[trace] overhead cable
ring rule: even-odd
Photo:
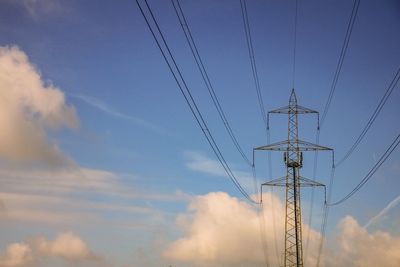
[[[323,216],[320,231],[320,240],[318,248],[317,256],[317,260],[316,267],[319,267],[321,260],[326,233],[326,229],[328,221],[329,213],[329,209],[330,207],[326,204],[330,201],[332,194],[333,185],[335,173],[335,165],[333,165],[331,171],[330,179],[329,180],[328,195],[323,206]]]
[[[331,206],[335,206],[340,204],[347,200],[351,197],[365,185],[374,174],[387,159],[400,143],[400,134],[399,134],[378,161],[367,174],[353,190],[344,197],[338,201],[331,203],[331,196],[334,178],[335,166],[333,166],[331,175],[330,179],[330,183],[327,202],[325,204],[323,210],[323,220],[320,232],[321,232],[320,244],[319,244],[317,260],[317,267],[319,267],[322,254],[324,241],[325,239],[327,223],[328,222],[329,210]]]
[[[271,193],[270,192],[270,197],[272,213],[272,228],[274,236],[274,242],[275,252],[277,260],[278,263],[280,258],[279,255],[279,250],[277,238],[276,224],[275,207],[275,203],[273,193],[273,187],[270,187]],[[267,151],[267,157],[269,173],[269,179],[272,180],[273,178],[272,168],[272,164],[271,151]],[[270,144],[270,130],[268,126],[267,133],[267,144]]]
[[[259,204],[257,207],[257,212],[259,220],[260,239],[261,239],[262,248],[264,256],[264,260],[267,267],[269,267],[270,266],[268,252],[269,252],[267,239],[266,236],[266,230],[265,232],[266,225],[265,218],[263,201],[262,200],[262,195],[261,198],[257,198],[257,202],[259,202]],[[254,182],[254,186],[256,187],[255,191],[256,191],[258,196],[258,188],[257,184],[256,171],[254,161],[254,149],[253,151],[253,169],[252,167]]]
[[[306,235],[305,251],[305,255],[304,259],[307,260],[308,251],[310,238],[310,234],[311,230],[313,213],[314,206],[314,202],[315,188],[313,187],[312,186],[311,191],[310,206],[309,210],[308,222],[309,228]],[[315,182],[316,181],[316,177],[318,162],[318,151],[315,151],[314,158],[313,171],[312,178]],[[316,139],[316,144],[319,145],[320,128],[318,126],[317,130]]]
[[[296,87],[295,86],[295,78],[296,60],[296,55],[297,37],[297,29],[298,11],[298,0],[296,0],[295,3],[295,15],[294,32],[294,37],[293,54],[293,60],[292,77],[292,88]]]
[[[324,122],[326,118],[334,93],[336,89],[337,83],[340,75],[344,60],[352,33],[355,21],[357,16],[360,3],[360,0],[355,0],[353,4],[353,6],[350,18],[347,27],[347,29],[343,45],[342,46],[341,51],[337,65],[333,80],[331,86],[327,101],[326,102],[323,112],[321,120],[321,127]]]
[[[332,203],[328,203],[328,206],[333,206],[338,205],[349,199],[351,197],[363,187],[372,177],[375,173],[381,166],[389,157],[399,144],[400,142],[400,134],[399,134],[376,163],[367,174],[359,183],[355,188],[344,197],[337,201]]]
[[[324,123],[331,104],[334,93],[336,88],[348,47],[352,33],[355,21],[357,16],[360,3],[360,0],[354,0],[352,9],[350,17],[348,23],[344,41],[341,50],[338,62],[336,68],[328,97],[324,107],[320,123],[321,128]],[[316,266],[319,267],[322,254],[323,246],[328,218],[329,212],[329,206],[324,202],[323,211],[323,216],[321,224],[321,231],[320,244],[318,250],[317,262]],[[330,202],[330,198],[332,193],[332,189],[335,171],[335,164],[333,164],[330,179],[330,183],[328,189],[328,202]],[[314,167],[315,169],[318,162],[318,154],[316,154],[314,160],[315,165]],[[317,139],[319,139],[320,132],[318,131],[317,135]]]
[[[372,125],[382,109],[386,103],[386,102],[396,87],[400,79],[400,67],[399,67],[394,77],[386,90],[384,94],[367,123],[356,140],[351,147],[346,153],[341,160],[339,160],[336,164],[337,167],[343,163],[346,159],[348,159],[360,143]]]
[[[256,61],[256,60],[251,33],[251,29],[248,16],[246,0],[240,0],[243,23],[248,51],[248,53],[251,65],[252,74],[256,91],[258,101],[261,115],[262,119],[267,135],[267,143],[270,144],[270,138],[269,125],[267,119],[267,115],[263,99]],[[276,234],[275,219],[274,202],[271,194],[272,216],[273,214],[272,223],[274,235],[275,249],[277,260],[279,263],[279,257],[277,241]],[[272,152],[268,151],[267,157],[270,179],[272,179],[272,170],[271,153]]]
[[[216,142],[194,99],[186,82],[172,54],[161,30],[147,1],[148,0],[143,0],[147,9],[147,13],[150,15],[152,23],[151,23],[142,6],[139,2],[139,0],[136,0],[137,5],[164,59],[179,88],[179,89],[196,121],[203,133],[215,155],[228,176],[231,179],[235,186],[240,192],[249,202],[257,204],[241,185],[230,168]],[[159,36],[157,39],[156,30]],[[158,39],[161,38],[161,41]]]
[[[201,74],[203,80],[205,84],[213,103],[232,141],[237,150],[248,165],[251,166],[252,164],[251,162],[244,152],[237,139],[232,129],[224,111],[216,94],[202,59],[200,55],[196,44],[193,37],[179,0],[171,0],[173,6],[177,17],[179,21],[192,54],[196,62],[196,64]]]
[[[248,50],[249,57],[251,65],[252,73],[255,85],[258,101],[260,109],[263,122],[266,130],[268,129],[267,118],[265,108],[261,91],[260,81],[259,80],[256,62],[251,33],[250,27],[247,10],[246,0],[240,0],[243,22]]]

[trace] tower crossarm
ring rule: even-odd
[[[288,105],[280,108],[269,111],[268,113],[285,114],[293,113],[296,114],[305,114],[314,113],[318,114],[319,112],[299,105],[297,105],[293,108]]]
[[[332,151],[332,149],[331,148],[322,146],[305,141],[299,140],[294,141],[284,140],[285,141],[278,142],[263,146],[255,148],[253,149],[256,150],[261,150],[282,151],[315,151],[319,150]],[[290,142],[291,146],[288,146]]]
[[[261,202],[262,200],[262,192],[263,186],[271,186],[284,187],[286,200],[285,211],[285,237],[284,260],[284,267],[303,267],[302,230],[301,207],[301,196],[300,187],[324,187],[325,191],[325,204],[326,202],[326,187],[322,184],[317,182],[300,176],[300,170],[303,165],[303,151],[332,151],[332,162],[334,162],[334,154],[331,148],[322,146],[318,144],[314,144],[306,141],[299,140],[298,135],[298,114],[312,114],[314,113],[318,115],[318,125],[317,129],[319,130],[319,113],[314,110],[297,105],[297,97],[293,88],[289,98],[289,105],[268,112],[267,123],[267,127],[269,130],[269,115],[274,113],[279,114],[288,114],[288,125],[287,140],[255,148],[253,152],[257,150],[278,151],[284,152],[283,157],[286,168],[286,177],[275,179],[262,184],[261,187]]]
[[[299,180],[299,186],[304,187],[316,187],[321,186],[319,187],[324,187],[325,185],[316,181],[304,177],[300,177]],[[286,177],[283,177],[275,179],[272,180],[261,184],[261,186],[274,186],[283,187],[287,186],[287,184]]]
[[[325,202],[326,204],[326,185],[323,184],[311,179],[300,176],[298,182],[298,186],[301,187],[322,187],[324,188]],[[266,186],[283,187],[287,187],[288,185],[287,181],[287,177],[279,177],[281,178],[274,179],[267,182],[261,184],[261,201],[262,203],[262,199],[263,187]]]
[[[319,112],[317,111],[297,104],[297,98],[293,88],[292,91],[290,99],[289,104],[289,105],[269,111],[267,114],[267,127],[269,130],[269,120],[270,114],[288,114],[293,116],[294,114],[297,118],[297,115],[302,114],[317,114],[317,119],[318,117],[317,124],[317,128],[319,131],[320,125],[319,120]]]

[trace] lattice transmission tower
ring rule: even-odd
[[[309,187],[318,186],[325,187],[325,185],[309,179],[300,176],[300,169],[303,165],[303,151],[331,150],[333,149],[304,141],[298,139],[298,114],[318,114],[318,128],[319,126],[319,114],[317,111],[301,106],[297,104],[297,97],[293,88],[289,100],[289,105],[284,107],[273,110],[268,112],[268,123],[269,121],[269,114],[288,114],[288,135],[287,140],[255,148],[257,150],[284,151],[284,160],[286,167],[286,176],[284,177],[272,180],[261,185],[261,194],[263,186],[276,186],[285,187],[286,191],[286,206],[285,231],[284,267],[303,267],[302,232],[301,205],[300,187],[309,186]]]

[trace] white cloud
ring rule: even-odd
[[[71,232],[66,232],[64,233],[60,233],[54,240],[50,240],[42,236],[34,238],[29,241],[21,243],[15,243],[8,245],[4,254],[0,259],[0,267],[13,267],[36,266],[40,266],[46,263],[46,261],[52,258],[57,258],[74,265],[80,262],[96,262],[102,265],[107,265],[105,259],[95,253],[89,248],[88,244],[77,235]]]
[[[276,218],[275,228],[278,238],[278,250],[282,251],[283,247],[284,223],[284,204],[275,196],[264,194],[265,214],[265,224],[263,225],[255,208],[247,203],[231,197],[225,193],[212,193],[194,198],[187,213],[178,216],[177,225],[183,232],[183,236],[177,240],[170,243],[163,252],[166,259],[194,266],[210,267],[219,266],[259,266],[264,263],[264,259],[261,240],[260,226],[265,229],[265,236],[268,246],[266,251],[271,266],[280,266],[274,252],[274,237],[272,215],[272,207]],[[322,265],[327,267],[342,266],[355,267],[390,266],[399,266],[400,258],[400,237],[381,232],[369,233],[351,217],[347,217],[340,222],[336,240],[329,240],[324,253]],[[314,266],[316,263],[320,234],[316,231],[303,224],[303,234],[310,230],[310,243],[305,261],[307,265]],[[274,202],[274,208],[271,204],[271,196]]]
[[[60,234],[53,240],[48,240],[43,237],[37,238],[35,245],[37,251],[41,254],[50,256],[61,257],[69,261],[92,260],[97,258],[93,252],[89,248],[87,244],[78,236],[70,232]]]
[[[64,95],[62,91],[51,84],[46,84],[42,79],[39,72],[30,62],[26,54],[17,47],[13,46],[11,47],[0,47],[0,126],[2,130],[0,132],[0,157],[7,160],[28,161],[36,161],[54,164],[59,164],[63,163],[67,160],[56,144],[47,138],[46,129],[58,129],[61,127],[74,128],[78,127],[78,120],[74,107],[66,105]]]
[[[186,166],[190,169],[194,171],[206,174],[210,176],[224,177],[228,178],[228,176],[223,168],[220,163],[216,160],[210,158],[202,153],[195,151],[185,151],[184,155],[186,162]],[[242,171],[235,169],[233,164],[230,164],[230,167],[235,176],[240,183],[245,189],[246,191],[250,192],[254,192],[254,181],[252,176],[250,173]]]
[[[228,175],[226,173],[218,161],[210,159],[210,158],[201,153],[192,151],[186,151],[184,154],[187,161],[186,166],[190,169],[196,171],[197,171],[210,175],[216,176],[220,176],[224,177]]]
[[[338,266],[370,267],[380,266],[391,267],[399,266],[400,262],[400,236],[394,236],[386,232],[379,231],[372,233],[370,233],[361,226],[358,223],[354,218],[348,216],[341,221],[339,225],[338,244],[339,248],[335,256],[336,258],[330,260],[330,263],[339,262]]]
[[[179,261],[183,261],[191,263],[196,266],[212,266],[240,266],[243,264],[247,266],[255,266],[264,263],[264,258],[260,236],[260,220],[258,212],[254,207],[247,203],[231,197],[225,193],[220,192],[216,193],[210,193],[204,196],[200,196],[194,199],[189,208],[189,214],[179,216],[177,221],[179,226],[185,233],[184,237],[172,243],[166,250],[164,254],[166,258]],[[272,206],[269,201],[270,195],[264,194],[265,219],[266,235],[269,245],[268,255],[271,260],[270,262],[273,266],[278,265],[277,259],[273,257],[273,232],[271,231],[273,222],[269,218]],[[273,195],[276,212],[275,213],[277,222],[283,222],[282,203]],[[283,234],[283,225],[279,223],[277,226],[278,237]],[[279,239],[278,246],[282,248],[282,244]],[[315,235],[313,231],[311,238],[313,239]]]
[[[14,267],[25,266],[29,264],[33,261],[33,258],[31,249],[27,244],[23,243],[14,243],[7,246],[5,254],[1,257],[0,258],[0,267]]]

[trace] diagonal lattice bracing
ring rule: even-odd
[[[288,131],[287,140],[279,142],[256,148],[254,150],[262,150],[283,151],[286,168],[286,176],[282,178],[276,179],[262,184],[261,191],[262,193],[262,186],[283,186],[286,190],[286,199],[285,236],[284,263],[284,267],[303,267],[302,232],[301,205],[301,195],[300,188],[304,186],[324,186],[324,185],[306,178],[300,176],[300,169],[303,163],[302,151],[332,150],[332,149],[304,141],[298,139],[298,115],[303,114],[318,113],[318,112],[298,105],[296,95],[293,88],[289,100],[289,105],[269,112],[269,113],[288,114]]]

